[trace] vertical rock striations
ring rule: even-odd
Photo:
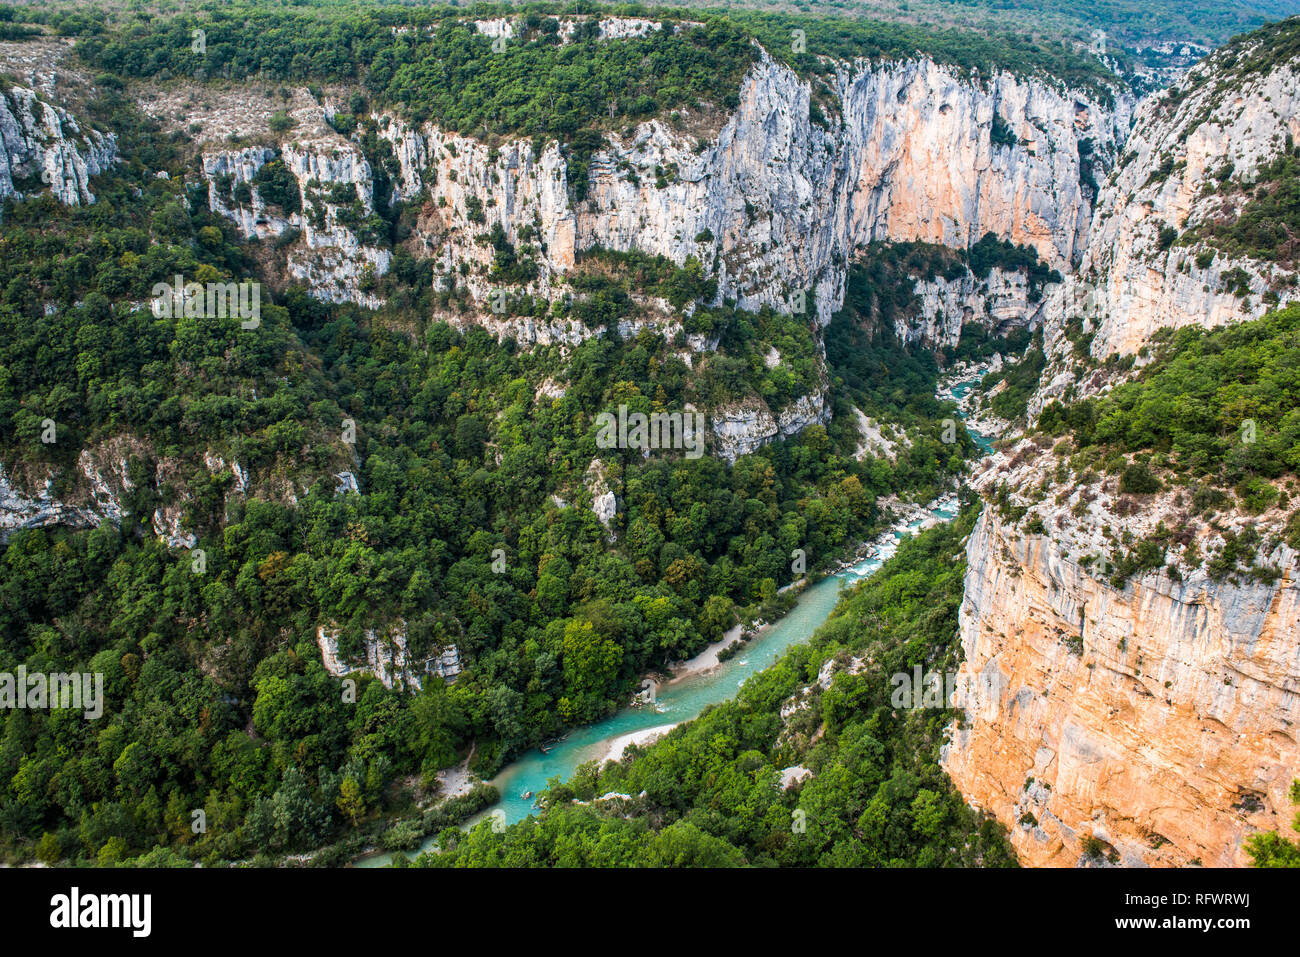
[[[1113,106],[1002,72],[982,81],[927,59],[881,64],[841,64],[835,78],[830,120],[812,109],[810,83],[764,53],[742,82],[738,105],[712,140],[699,138],[658,119],[642,123],[624,137],[611,135],[586,163],[587,195],[577,199],[568,158],[554,142],[542,146],[523,139],[492,146],[427,123],[415,129],[392,115],[375,117],[396,163],[394,198],[423,200],[414,254],[433,259],[443,274],[491,263],[493,253],[484,236],[498,224],[511,244],[526,248],[539,269],[527,292],[548,296],[581,250],[594,247],[662,254],[680,265],[695,256],[719,282],[719,293],[750,309],[765,304],[786,312],[808,312],[824,323],[843,301],[846,267],[858,247],[872,240],[923,240],[963,247],[987,232],[1033,246],[1048,264],[1066,268],[1080,256],[1092,212],[1084,168],[1108,168],[1128,127],[1128,101],[1120,97]],[[308,177],[363,186],[366,168],[355,144],[338,137],[331,143],[280,152],[303,187]],[[292,217],[268,218],[256,199],[240,208],[209,190],[211,207],[239,223],[245,235],[269,235],[300,223]],[[206,155],[203,170],[212,184],[225,175],[249,183],[267,154],[247,150]],[[347,296],[360,301],[350,277],[300,267],[299,274],[332,299],[340,277]],[[486,299],[491,283],[475,268],[466,279],[477,300]],[[354,249],[347,239],[328,231],[311,249]],[[387,264],[366,256],[381,275]],[[324,145],[337,159],[325,163]]]
[[[96,199],[90,188],[90,178],[108,169],[116,159],[116,137],[93,130],[83,130],[72,115],[63,108],[40,99],[33,90],[19,85],[0,92],[0,199],[11,196],[20,197],[46,189],[65,205],[91,204]]]
[[[956,702],[968,712],[943,753],[944,766],[968,800],[1004,821],[1023,864],[1072,866],[1083,859],[1083,840],[1094,837],[1124,865],[1240,866],[1249,862],[1242,843],[1253,831],[1284,829],[1293,813],[1287,792],[1300,767],[1300,590],[1294,553],[1284,576],[1274,583],[1228,584],[1211,581],[1202,571],[1177,582],[1161,571],[1116,589],[1079,560],[1088,552],[1006,526],[987,507],[967,545],[968,568],[960,620],[965,676],[998,669],[1002,682],[957,682],[973,691]],[[997,701],[976,700],[981,688],[1001,687]]]

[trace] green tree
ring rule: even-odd
[[[1300,842],[1288,840],[1277,831],[1253,834],[1247,841],[1246,847],[1255,867],[1288,868],[1300,867]],[[1290,792],[1292,803],[1300,804],[1300,779],[1293,782]],[[1292,821],[1292,829],[1300,834],[1300,811]]]
[[[353,777],[345,777],[341,783],[340,788],[340,793],[336,801],[337,806],[354,826],[364,817],[366,809],[361,787]]]

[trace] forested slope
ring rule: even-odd
[[[882,524],[879,496],[926,497],[948,482],[970,445],[944,446],[930,417],[909,419],[915,440],[897,463],[855,455],[857,434],[843,423],[815,424],[736,460],[596,448],[596,411],[712,408],[751,393],[778,402],[819,375],[815,331],[806,319],[719,301],[695,268],[651,256],[588,250],[575,265],[574,284],[592,321],[672,309],[719,343],[713,352],[682,358],[681,343],[655,329],[524,350],[479,328],[458,329],[429,317],[441,302],[425,263],[397,255],[379,310],[322,301],[274,272],[272,244],[246,241],[196,184],[194,144],[184,132],[165,132],[131,100],[129,74],[167,69],[165,46],[104,38],[91,14],[53,24],[82,41],[77,55],[100,71],[77,88],[81,121],[115,135],[119,161],[94,181],[95,203],[67,207],[30,180],[6,200],[0,232],[0,450],[7,502],[88,502],[8,525],[0,563],[0,671],[102,673],[105,716],[94,722],[64,711],[6,710],[0,735],[0,826],[9,859],[218,863],[347,841],[354,850],[399,818],[436,828],[450,813],[421,814],[437,797],[436,772],[465,760],[486,777],[514,753],[623,704],[644,673],[697,651],[743,615],[773,614],[776,589],[792,580],[791,550],[804,549],[812,569],[830,563]],[[387,684],[358,671],[355,698],[321,661],[322,628],[346,659],[399,642],[416,663],[454,644],[465,669],[453,684],[428,674]],[[160,312],[151,291],[176,275],[205,284],[267,279],[258,321]],[[379,83],[382,52],[343,39],[341,19],[330,31],[287,39],[344,57],[330,77],[373,60],[366,82]],[[715,88],[728,74],[685,59],[691,83],[647,110]],[[294,55],[279,66],[256,59],[259,39],[230,49],[228,62],[293,76]],[[620,506],[606,524],[592,510],[595,459]],[[376,231],[401,230],[404,208],[378,205]],[[902,417],[903,405],[886,389],[869,411]],[[604,100],[566,107],[584,119],[602,113]],[[611,64],[611,88],[642,60]],[[933,391],[934,366],[907,387]],[[645,82],[669,84],[673,75],[655,66]],[[393,37],[381,15],[369,35]],[[432,97],[439,83],[407,77]],[[284,206],[267,175],[258,185]]]

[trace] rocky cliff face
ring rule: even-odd
[[[1086,243],[1092,210],[1084,185],[1086,154],[1105,169],[1127,134],[1132,101],[1122,94],[1108,107],[1080,94],[1068,95],[1039,82],[998,73],[981,86],[925,59],[888,69],[845,72],[840,78],[848,152],[845,166],[851,187],[841,191],[841,216],[855,239],[918,239],[963,248],[990,231],[1013,242],[1031,245],[1054,267],[1076,263]],[[1015,143],[1011,145],[992,136],[995,113]]]
[[[653,121],[599,157],[588,204],[578,210],[579,245],[645,249],[681,262],[694,254],[717,273],[722,291],[749,308],[764,304],[795,313],[801,304],[824,323],[843,300],[845,269],[857,247],[872,240],[924,240],[963,248],[987,232],[1033,246],[1048,263],[1068,267],[1082,253],[1092,209],[1084,188],[1080,144],[1089,140],[1094,161],[1104,167],[1115,155],[1128,126],[1128,100],[1107,108],[1081,95],[1069,97],[1043,84],[1000,74],[980,85],[928,60],[873,66],[845,65],[835,79],[838,114],[824,125],[810,119],[811,88],[789,69],[764,57],[741,84],[740,105],[711,144],[694,143]],[[1018,140],[1013,146],[993,142],[995,113]]]
[[[778,437],[789,437],[797,434],[810,425],[830,422],[831,410],[826,404],[824,392],[818,392],[798,398],[775,413],[764,404],[756,400],[752,403],[715,410],[710,421],[709,443],[714,453],[732,463],[741,455],[749,454]]]
[[[99,524],[98,516],[89,510],[66,504],[54,496],[48,482],[33,494],[25,493],[11,484],[2,467],[0,467],[0,543],[6,541],[14,532],[24,529],[61,525],[71,527],[88,527]]]
[[[1076,275],[1060,289],[1047,311],[1060,317],[1079,316],[1088,319],[1095,334],[1091,347],[1093,357],[1138,352],[1158,327],[1213,326],[1261,316],[1278,300],[1295,296],[1294,271],[1273,263],[1225,255],[1204,242],[1175,242],[1175,237],[1206,223],[1235,219],[1245,198],[1237,187],[1300,136],[1300,78],[1290,64],[1241,77],[1231,72],[1221,53],[1201,63],[1167,91],[1146,98],[1135,113],[1133,129],[1114,174],[1101,188],[1091,238]],[[1257,51],[1252,46],[1233,55],[1246,58]],[[1049,336],[1049,348],[1061,342]]]
[[[340,656],[338,646],[340,634],[338,628],[322,625],[317,627],[317,643],[326,671],[337,678],[360,672],[371,674],[390,690],[396,687],[416,691],[421,690],[424,673],[423,663],[414,661],[408,649],[405,623],[399,620],[381,632],[368,628],[364,634],[364,659],[348,660]]]
[[[93,204],[95,197],[90,188],[90,178],[104,171],[117,159],[115,137],[92,129],[83,130],[69,111],[40,98],[34,90],[19,85],[0,92],[0,199],[47,190],[65,205]]]
[[[1293,814],[1287,791],[1300,769],[1300,557],[1283,543],[1281,510],[1250,516],[1228,507],[1209,521],[1191,514],[1180,490],[1139,497],[1120,494],[1115,480],[1076,474],[1047,446],[1030,437],[985,460],[973,481],[988,503],[966,550],[969,564],[960,621],[965,678],[995,670],[1002,679],[996,700],[980,700],[976,692],[997,683],[958,681],[965,718],[955,726],[942,762],[966,797],[1005,823],[1024,864],[1069,865],[1084,861],[1085,840],[1094,837],[1112,860],[1125,865],[1246,865],[1243,842],[1254,831],[1285,829]],[[1031,420],[1050,399],[1098,392],[1125,378],[1124,366],[1098,366],[1094,360],[1116,353],[1138,354],[1158,327],[1222,324],[1256,317],[1266,311],[1265,292],[1294,297],[1292,278],[1276,264],[1227,257],[1202,243],[1178,243],[1176,237],[1210,219],[1232,221],[1243,199],[1235,183],[1286,149],[1298,132],[1297,76],[1290,61],[1242,77],[1216,55],[1167,92],[1142,103],[1117,172],[1104,187],[1079,270],[1049,295],[1041,311],[1050,365],[1030,406]],[[1117,582],[1115,556],[1135,540],[1152,535],[1160,522],[1185,546],[1169,552],[1164,567]],[[1223,554],[1226,533],[1260,535],[1254,562],[1273,573],[1209,574],[1210,560]],[[1091,335],[1091,362],[1078,362],[1078,334]]]
[[[146,483],[161,498],[149,523],[158,539],[171,548],[192,548],[198,543],[194,530],[186,525],[186,509],[194,500],[188,463],[174,457],[158,456],[148,442],[129,435],[120,435],[94,444],[80,452],[75,470],[65,474],[48,470],[34,474],[31,465],[21,466],[12,475],[0,464],[0,544],[21,529],[55,526],[86,528],[120,524],[125,515],[127,498],[140,482]],[[312,471],[282,471],[254,476],[238,461],[230,461],[211,448],[203,454],[201,476],[231,476],[225,487],[225,511],[237,501],[252,498],[271,499],[296,505],[299,495],[307,492],[316,475]],[[333,474],[347,476],[336,491],[357,490],[356,478],[345,472]],[[153,462],[152,472],[133,472],[133,464]]]
[[[1287,792],[1300,764],[1300,640],[1300,586],[1294,553],[1282,556],[1287,568],[1275,584],[1214,583],[1201,569],[1177,582],[1161,571],[1118,588],[1097,579],[1088,548],[1006,526],[987,508],[969,542],[965,597],[960,614],[964,677],[999,673],[1001,681],[958,681],[958,687],[973,689],[956,703],[968,711],[944,752],[944,765],[967,799],[1006,822],[1021,862],[1030,865],[1072,866],[1082,860],[1084,838],[1096,838],[1125,865],[1246,865],[1243,840],[1254,831],[1284,829],[1293,814]],[[977,700],[985,688],[1001,688],[998,700]]]
[[[203,170],[208,183],[210,209],[234,222],[244,238],[287,242],[286,269],[291,277],[304,283],[320,298],[336,302],[352,301],[375,308],[382,301],[370,291],[373,280],[388,270],[390,251],[362,241],[356,224],[374,213],[373,171],[356,145],[338,136],[295,142],[276,149],[257,147],[208,153],[203,156]],[[300,211],[286,212],[283,207],[269,203],[255,181],[266,163],[282,160],[299,194]],[[298,237],[289,242],[290,229],[298,232]],[[240,189],[247,189],[247,198],[241,201]]]
[[[951,280],[939,277],[917,281],[914,288],[920,300],[920,317],[913,321],[901,316],[895,323],[895,334],[905,343],[933,349],[957,345],[963,324],[978,323],[998,336],[1016,327],[1037,328],[1042,324],[1045,311],[1044,293],[1034,295],[1025,272],[995,269],[983,280],[968,272],[959,279]]]
[[[431,124],[413,130],[392,116],[382,118],[382,134],[390,142],[399,167],[398,198],[411,199],[423,193],[428,197],[419,224],[419,245],[441,274],[450,274],[463,263],[485,269],[491,263],[494,250],[479,237],[500,224],[509,243],[535,252],[541,275],[530,290],[549,296],[553,277],[563,274],[575,264],[575,215],[569,203],[566,165],[554,141],[535,157],[530,140],[516,140],[493,149],[472,138],[445,132]],[[466,280],[478,301],[486,301],[493,284],[476,270]]]
[[[590,161],[588,196],[574,203],[567,161],[553,142],[536,155],[531,141],[519,140],[493,147],[429,124],[414,129],[390,115],[376,117],[397,161],[397,198],[427,198],[417,231],[416,253],[434,259],[441,273],[490,264],[492,252],[481,236],[497,224],[538,263],[539,275],[526,291],[547,296],[581,250],[595,246],[665,255],[679,264],[697,256],[718,279],[720,292],[750,309],[765,303],[787,312],[808,312],[824,322],[842,302],[845,270],[857,246],[874,239],[927,240],[962,247],[987,232],[1031,245],[1052,265],[1072,264],[1082,252],[1092,209],[1083,181],[1081,150],[1101,169],[1113,161],[1128,125],[1128,100],[1111,107],[1004,73],[979,83],[928,60],[879,65],[843,65],[834,80],[832,119],[817,123],[810,116],[811,87],[791,70],[764,55],[742,82],[739,105],[712,139],[677,130],[657,119],[642,124],[625,137],[611,136]],[[354,145],[339,137],[326,144],[336,159],[325,163],[320,147],[307,146],[299,156],[282,149],[301,186],[312,176],[324,185],[352,182],[361,190],[368,172]],[[241,211],[212,194],[212,208],[237,221],[246,235],[270,235],[298,221],[268,217],[257,201]],[[203,168],[210,181],[224,174],[249,183],[265,154],[207,154]],[[327,270],[319,276],[302,265],[299,271],[323,295],[360,299],[349,279]],[[328,231],[311,249],[356,249],[348,237]],[[473,268],[467,281],[477,300],[486,300],[491,283]],[[995,143],[994,114],[1016,141]],[[387,264],[365,254],[380,275]]]
[[[119,524],[123,514],[122,498],[135,487],[130,475],[129,460],[144,448],[143,444],[131,437],[119,437],[83,449],[78,456],[76,471],[61,494],[55,493],[55,476],[48,473],[35,480],[28,474],[28,481],[22,483],[30,492],[13,483],[0,465],[0,541],[6,540],[15,531],[56,525],[77,528],[98,527],[104,523]],[[159,535],[165,535],[164,526],[159,525]]]

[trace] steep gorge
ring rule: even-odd
[[[1124,865],[1248,865],[1244,840],[1257,830],[1285,830],[1294,813],[1287,791],[1300,770],[1300,556],[1285,543],[1286,508],[1247,509],[1240,488],[1208,522],[1186,504],[1192,493],[1127,494],[1119,479],[1071,467],[1069,452],[1040,437],[1012,439],[983,464],[974,481],[987,504],[967,547],[969,566],[960,616],[965,676],[998,673],[1000,694],[987,700],[967,695],[943,763],[967,798],[1003,821],[1024,864],[1065,866],[1109,860]],[[1227,53],[1210,57],[1167,92],[1143,102],[1115,177],[1104,187],[1081,264],[1045,305],[1045,336],[1051,363],[1029,408],[1035,416],[1049,403],[1103,393],[1155,358],[1153,335],[1161,327],[1215,327],[1256,317],[1295,296],[1294,260],[1224,253],[1197,226],[1208,221],[1232,224],[1245,204],[1268,188],[1237,185],[1292,148],[1296,123],[1297,63],[1269,57],[1276,36],[1266,31]],[[1190,548],[1117,581],[1113,559],[1123,546],[1169,529]],[[1258,542],[1242,560],[1268,575],[1210,574],[1209,565],[1241,535]],[[1241,76],[1231,68],[1240,58],[1269,66]],[[1293,476],[1270,480],[1285,505]],[[1254,435],[1242,411],[1242,435]]]
[[[332,95],[298,96],[298,131],[257,147],[203,142],[200,169],[208,208],[281,259],[285,275],[322,300],[380,308],[378,286],[396,253],[374,235],[379,209],[400,201],[420,206],[403,251],[434,264],[435,283],[467,287],[476,309],[456,319],[526,346],[573,346],[593,336],[662,331],[692,358],[718,345],[690,328],[690,312],[651,302],[649,318],[589,327],[570,317],[500,314],[489,302],[500,289],[557,303],[574,294],[566,278],[596,248],[659,255],[680,266],[697,259],[723,299],[808,316],[819,329],[844,305],[849,267],[867,243],[921,241],[965,250],[987,233],[1030,247],[1065,278],[1038,301],[1020,272],[995,270],[986,279],[914,277],[920,312],[894,329],[904,343],[934,347],[956,345],[963,322],[1042,326],[1050,364],[1029,415],[1055,399],[1103,392],[1129,371],[1110,356],[1129,356],[1140,369],[1158,327],[1221,324],[1252,318],[1295,293],[1294,265],[1223,253],[1197,235],[1207,209],[1228,220],[1250,200],[1248,172],[1293,147],[1298,103],[1294,63],[1283,63],[1224,94],[1210,60],[1175,88],[1136,105],[1121,91],[1111,101],[1004,72],[980,79],[927,59],[838,65],[824,89],[763,54],[742,81],[737,107],[714,128],[699,117],[653,119],[607,137],[586,160],[587,193],[579,200],[570,182],[572,155],[555,142],[487,142],[380,111],[369,115],[392,156],[382,159],[333,127],[341,108]],[[1269,540],[1262,558],[1280,572],[1270,583],[1212,580],[1200,565],[1149,571],[1116,586],[1089,563],[1109,547],[1106,529],[1149,529],[1177,506],[1164,499],[1132,503],[1109,484],[1057,479],[1047,448],[1023,436],[986,460],[973,482],[989,501],[970,541],[960,624],[966,675],[1000,672],[1000,682],[959,682],[959,687],[1004,689],[998,700],[960,699],[968,715],[954,730],[943,764],[967,799],[1005,823],[1025,864],[1074,864],[1100,841],[1124,865],[1243,864],[1248,834],[1280,827],[1290,814],[1286,790],[1299,765],[1296,725],[1300,718],[1300,601],[1295,550]],[[63,203],[90,202],[89,177],[114,159],[112,139],[89,133],[79,148],[38,149],[31,100],[15,89],[21,122],[0,120],[10,167],[22,177],[52,169],[51,189]],[[716,453],[729,461],[832,416],[829,376],[779,408],[757,400],[711,410]],[[120,468],[81,464],[97,502],[74,506],[12,490],[0,473],[6,528],[113,521],[128,481]],[[526,281],[494,279],[493,230],[537,265]],[[995,499],[1003,488],[1039,525],[1002,517]],[[1275,534],[1285,516],[1277,510],[1257,521],[1237,513],[1223,519],[1235,529],[1257,523]],[[173,541],[187,540],[177,515],[156,517],[154,532]],[[46,130],[81,133],[69,115],[45,105]],[[1199,528],[1207,556],[1223,546],[1223,528]]]

